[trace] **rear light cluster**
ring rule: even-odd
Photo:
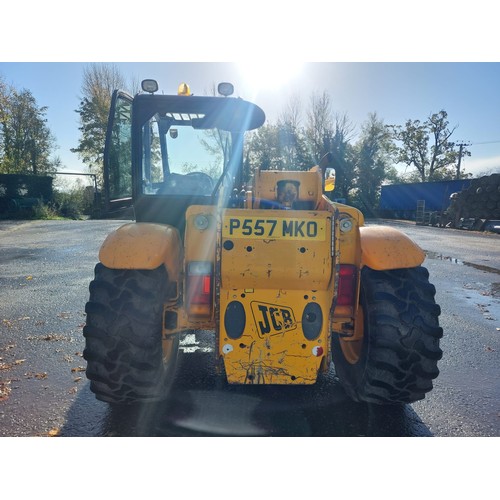
[[[357,268],[353,265],[341,264],[339,270],[339,278],[337,294],[337,306],[348,306],[353,307],[355,306],[356,298]]]
[[[189,263],[188,262],[186,283],[187,299],[187,311],[190,316],[210,316],[212,311],[213,295],[213,266],[211,262],[203,261],[194,261]]]

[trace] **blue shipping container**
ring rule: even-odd
[[[459,192],[468,187],[471,183],[471,179],[463,179],[461,180],[438,181],[434,182],[401,184],[387,185],[381,187],[381,194],[379,206],[380,210],[393,211],[416,211],[418,200],[425,200],[425,211],[437,211],[446,210],[450,203],[450,195],[455,192]]]

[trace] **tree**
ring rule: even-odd
[[[8,86],[0,74],[0,122],[4,121],[7,114],[7,107],[9,99],[9,96],[12,90],[9,85]]]
[[[381,183],[388,177],[390,156],[392,146],[392,142],[389,131],[375,113],[371,113],[362,127],[360,140],[356,145],[356,169],[357,203],[366,215],[374,216],[374,209],[378,204]]]
[[[2,166],[5,160],[4,137],[4,131],[9,113],[8,109],[8,105],[10,97],[12,91],[11,87],[6,84],[1,74],[0,77],[0,173],[2,170]]]
[[[307,123],[305,133],[310,152],[315,164],[319,163],[322,156],[330,151],[330,147],[334,136],[332,119],[331,102],[329,94],[325,91],[320,95],[313,93],[310,99],[310,107],[307,113]]]
[[[336,198],[343,198],[347,202],[350,198],[350,194],[353,187],[353,183],[355,176],[355,151],[350,143],[354,127],[346,114],[341,115],[337,114],[335,117],[335,129],[329,149],[333,157],[333,166],[335,170],[335,189],[333,195]]]
[[[96,174],[100,185],[102,184],[103,168],[103,158],[105,139],[112,93],[116,89],[125,87],[125,81],[116,66],[107,64],[93,64],[84,69],[81,91],[83,95],[79,107],[76,111],[80,116],[80,129],[81,134],[78,146],[70,150],[76,153],[91,172]]]
[[[59,160],[52,160],[50,157],[55,147],[55,140],[47,124],[46,114],[48,107],[38,105],[35,98],[29,90],[24,89],[20,91],[12,87],[8,87],[0,80],[0,125],[1,129],[0,144],[1,149],[0,158],[0,172],[7,173],[42,175],[54,173]]]
[[[310,165],[317,164],[323,155],[330,152],[333,157],[333,167],[335,171],[335,189],[333,193],[334,198],[342,198],[348,201],[353,187],[354,176],[354,166],[355,162],[354,151],[350,143],[354,127],[346,114],[333,114],[330,96],[325,90],[322,94],[313,93],[310,99],[310,107],[307,114],[307,123],[305,131],[306,144],[311,157]]]
[[[449,128],[446,111],[442,110],[438,113],[431,114],[423,124],[418,120],[408,120],[404,126],[388,126],[392,131],[394,139],[401,144],[397,149],[397,162],[415,167],[422,182],[436,180],[447,176],[449,172],[454,170],[454,166],[458,160],[459,153],[456,149],[456,144],[449,139],[457,127]],[[463,149],[462,156],[470,154],[467,150]]]
[[[258,168],[262,170],[284,170],[284,161],[279,144],[279,129],[277,125],[265,124],[253,133],[249,138],[247,145],[247,156],[248,160],[253,167],[253,169]]]
[[[298,94],[294,94],[289,99],[279,116],[277,125],[279,129],[278,138],[280,148],[283,158],[284,170],[306,170],[313,166],[315,162],[308,150],[305,136],[301,127],[301,101]]]

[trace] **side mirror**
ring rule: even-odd
[[[330,192],[334,190],[335,186],[335,169],[331,168],[326,168],[325,170],[324,187],[324,191],[326,192]]]

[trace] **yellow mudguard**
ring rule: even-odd
[[[403,233],[394,228],[382,226],[360,227],[361,251],[361,263],[375,270],[386,270],[417,267],[422,264],[425,258],[425,252],[407,236]]]
[[[180,237],[177,229],[166,225],[146,223],[130,223],[122,226],[108,236],[101,247],[99,254],[100,261],[107,267],[113,269],[141,269],[148,270],[155,269],[164,263],[171,280],[176,280],[182,268],[182,247]]]

